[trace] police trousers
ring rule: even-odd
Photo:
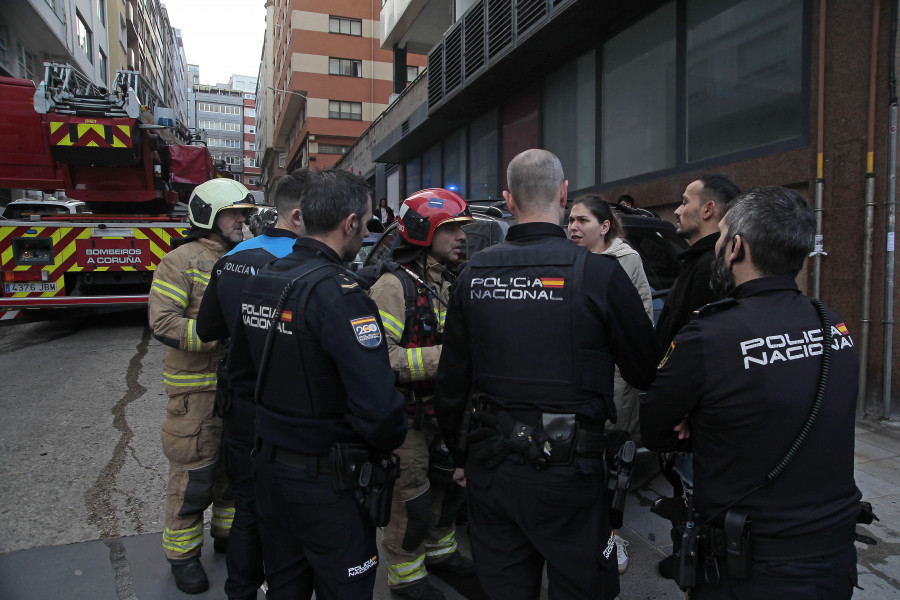
[[[465,490],[451,479],[443,486],[432,486],[428,476],[430,461],[429,449],[439,433],[435,419],[426,417],[420,430],[410,428],[402,445],[396,451],[400,459],[400,472],[394,488],[390,521],[383,531],[383,548],[388,567],[388,579],[390,587],[403,587],[427,576],[426,564],[437,564],[450,557],[457,549],[455,534],[456,515],[464,498]]]
[[[225,420],[226,435],[223,444],[223,454],[229,485],[235,499],[235,515],[230,533],[226,562],[228,575],[225,584],[225,592],[229,599],[248,598],[256,598],[257,592],[265,579],[262,545],[260,537],[253,480],[251,452],[254,444],[239,440],[232,439],[227,433],[229,427],[228,416]]]
[[[857,555],[855,546],[851,544],[845,549],[829,555],[811,558],[780,561],[752,561],[751,579],[745,580],[730,578],[723,560],[718,560],[720,581],[718,585],[711,585],[704,580],[702,562],[699,586],[693,589],[691,598],[703,600],[771,600],[783,598],[794,600],[849,600],[857,583]]]
[[[334,492],[332,474],[319,471],[316,458],[312,457],[306,465],[281,463],[270,448],[256,452],[254,457],[256,499],[268,587],[267,600],[309,600],[314,590],[317,600],[372,600],[378,560],[374,529],[364,516],[352,492]]]
[[[162,449],[169,462],[169,473],[166,494],[165,528],[163,534],[163,545],[166,557],[171,561],[180,562],[199,556],[203,542],[203,519],[205,509],[212,503],[211,535],[215,538],[228,538],[234,515],[234,501],[228,489],[225,473],[219,454],[222,436],[222,420],[213,414],[214,391],[180,394],[169,398],[161,428]]]
[[[575,464],[550,466],[537,470],[519,455],[511,455],[495,469],[489,471],[473,459],[466,463],[470,539],[477,574],[482,587],[493,600],[534,600],[540,596],[543,567],[546,561],[549,584],[549,600],[612,600],[619,593],[619,579],[606,498],[606,483],[601,459],[591,459],[593,473],[586,474]]]

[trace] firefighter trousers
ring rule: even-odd
[[[163,534],[163,546],[167,560],[181,562],[199,556],[203,542],[203,524],[204,510],[212,503],[211,534],[213,538],[228,538],[234,515],[234,501],[228,488],[223,465],[218,458],[222,435],[222,420],[213,414],[215,391],[170,395],[161,429],[162,447],[170,465],[166,496],[165,528]]]
[[[403,587],[427,576],[426,564],[437,564],[449,558],[457,548],[455,533],[456,515],[465,496],[465,490],[448,478],[445,485],[431,485],[428,474],[430,461],[429,450],[439,433],[434,418],[426,418],[420,431],[410,427],[404,442],[396,452],[400,458],[400,473],[394,488],[390,521],[383,531],[383,552],[388,565],[388,579],[390,587]]]

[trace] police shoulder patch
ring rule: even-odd
[[[380,327],[374,315],[365,315],[350,320],[350,324],[354,335],[361,346],[365,348],[372,349],[376,348],[380,346],[384,337]]]

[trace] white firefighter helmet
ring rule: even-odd
[[[190,222],[195,226],[202,229],[212,230],[219,211],[227,209],[256,209],[253,197],[248,189],[239,182],[226,178],[218,178],[203,183],[197,186],[192,193],[188,204]]]

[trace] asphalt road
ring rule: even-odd
[[[159,425],[166,402],[160,375],[164,347],[150,337],[144,310],[139,310],[0,327],[0,428],[0,473],[4,490],[0,497],[0,553],[41,546],[47,546],[160,531],[163,526],[163,502],[167,464],[159,446]]]

